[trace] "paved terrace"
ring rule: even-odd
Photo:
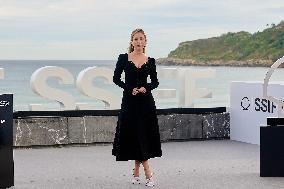
[[[284,188],[284,178],[263,178],[259,176],[259,146],[245,143],[226,140],[211,140],[207,141],[195,141],[162,143],[163,157],[150,160],[150,164],[155,174],[156,186],[153,188],[160,189],[279,189]],[[105,145],[73,146],[32,148],[18,148],[14,150],[15,173],[15,186],[10,188],[19,189],[97,189],[101,188],[108,189],[139,189],[146,188],[144,185],[145,181],[143,173],[143,183],[137,186],[130,183],[133,161],[123,162],[116,162],[114,157],[111,154],[112,144]]]

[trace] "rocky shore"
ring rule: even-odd
[[[168,66],[172,65],[177,66],[225,66],[244,67],[269,67],[274,63],[270,60],[258,60],[238,61],[234,60],[226,61],[222,60],[212,61],[204,61],[204,62],[191,59],[186,59],[168,58],[160,58],[156,60],[156,64],[159,65],[163,65]],[[284,67],[283,63],[281,67]]]

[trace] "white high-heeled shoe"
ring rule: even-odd
[[[153,178],[153,174],[152,172],[150,178],[146,179],[146,184],[144,184],[148,187],[154,187],[155,184]]]
[[[131,183],[132,181],[132,184],[136,185],[141,183],[140,177],[138,176],[134,176],[134,174],[131,175],[133,175],[132,179]],[[134,172],[134,169],[133,170]]]
[[[141,183],[141,181],[139,177],[135,177],[133,174],[132,183],[132,184],[136,185]]]

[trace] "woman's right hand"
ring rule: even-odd
[[[137,95],[135,94],[139,93],[139,91],[137,87],[135,87],[134,89],[133,87],[132,94],[133,95]]]

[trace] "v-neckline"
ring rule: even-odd
[[[136,69],[141,69],[142,67],[143,66],[147,64],[148,64],[149,60],[150,57],[147,57],[147,61],[144,63],[139,67],[137,67],[135,63],[131,60],[128,59],[129,55],[130,54],[126,53],[127,54],[127,58],[128,62],[129,62],[134,65]]]

